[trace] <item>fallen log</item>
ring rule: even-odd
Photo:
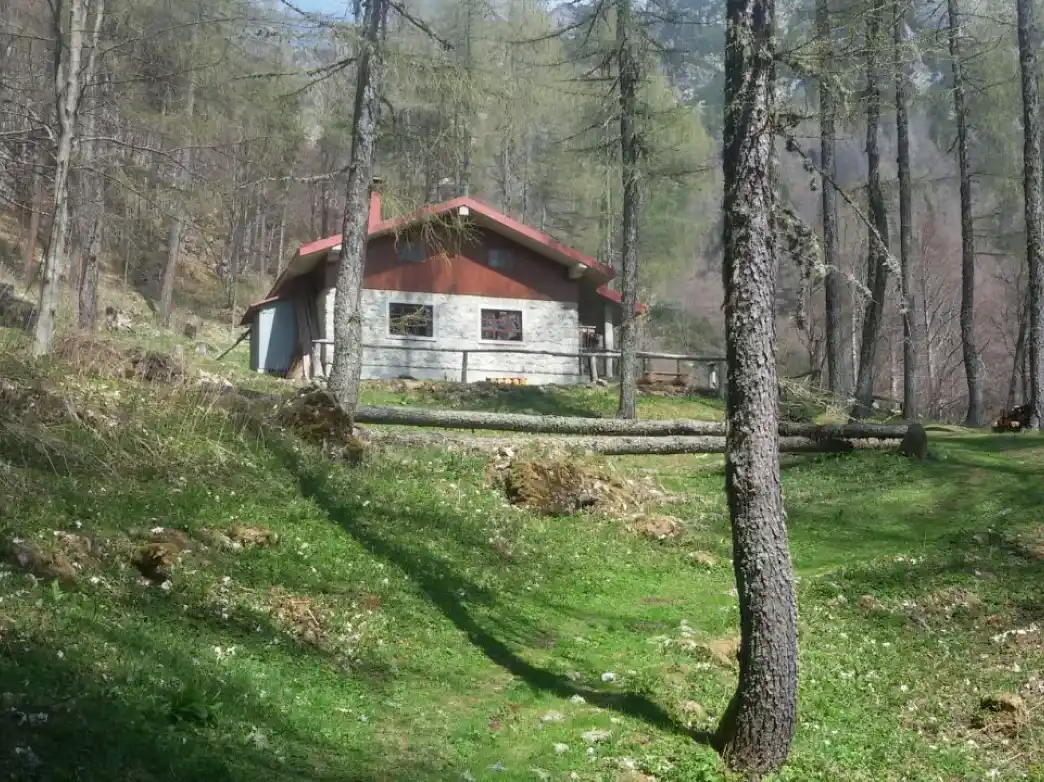
[[[412,447],[454,447],[486,453],[492,453],[504,448],[534,447],[539,449],[566,450],[599,454],[607,456],[643,455],[723,454],[726,450],[725,438],[704,436],[644,437],[594,437],[576,436],[548,437],[487,437],[472,435],[451,435],[421,432],[386,431],[367,429],[361,436],[372,441]],[[816,440],[800,437],[780,438],[780,453],[843,453],[855,450],[887,448],[891,446],[879,440],[842,440],[836,439]]]
[[[683,419],[630,421],[621,419],[547,416],[406,407],[385,407],[363,406],[357,409],[356,422],[367,424],[381,424],[456,429],[507,431],[536,434],[583,435],[614,435],[648,437],[683,436],[725,437],[725,422],[700,421]],[[857,423],[838,425],[824,425],[783,422],[779,426],[780,436],[807,438],[811,440],[863,439],[901,440],[906,434],[908,426]]]

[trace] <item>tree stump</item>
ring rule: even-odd
[[[928,458],[928,441],[927,432],[921,424],[917,423],[911,423],[908,428],[907,432],[900,445],[900,454],[921,460]]]

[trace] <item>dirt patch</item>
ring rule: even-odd
[[[281,628],[302,643],[312,646],[321,646],[326,637],[323,614],[310,597],[289,595],[281,592],[273,592],[269,601],[269,608],[274,618]]]
[[[982,698],[975,713],[971,716],[970,723],[972,727],[987,733],[998,734],[1011,738],[1016,736],[1028,721],[1029,711],[1025,702],[1019,695],[1002,692],[988,695]]]
[[[633,532],[644,537],[659,541],[674,540],[682,536],[685,530],[685,526],[683,522],[675,517],[666,515],[653,515],[640,516],[628,524],[628,528]]]
[[[155,528],[149,532],[148,543],[164,545],[176,553],[182,553],[193,548],[195,544],[192,538],[186,533],[181,530],[169,528]]]
[[[275,545],[279,539],[277,534],[265,529],[242,525],[234,525],[226,532],[227,536],[234,544],[238,543],[243,549],[256,548],[267,548]]]
[[[174,567],[181,563],[181,554],[183,550],[176,545],[167,543],[147,543],[136,550],[131,559],[131,563],[143,577],[154,583],[159,584],[170,580]]]
[[[710,568],[716,566],[718,562],[717,558],[713,554],[703,551],[695,551],[689,553],[688,557],[692,563],[698,566]]]
[[[873,596],[868,594],[860,597],[858,601],[860,607],[866,614],[883,614],[888,612],[887,607]]]
[[[738,656],[740,644],[739,638],[735,636],[730,636],[709,641],[698,644],[696,648],[703,651],[713,662],[728,668],[736,668],[738,664]]]
[[[1025,558],[1032,560],[1044,561],[1044,525],[1038,525],[1027,532],[1019,536],[1016,545],[1018,553]]]
[[[7,545],[7,559],[14,565],[37,578],[50,581],[57,580],[62,583],[69,584],[76,581],[78,572],[73,562],[62,552],[48,550],[36,543],[15,538]]]
[[[971,591],[956,587],[944,587],[933,591],[923,599],[921,604],[924,614],[928,617],[940,619],[951,620],[956,617],[972,617],[980,615],[983,610],[983,603],[979,597]]]

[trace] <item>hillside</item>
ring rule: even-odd
[[[582,468],[615,486],[603,508],[555,518],[511,503],[481,458],[444,450],[370,450],[359,467],[331,459],[307,440],[307,429],[277,424],[276,411],[184,380],[125,378],[127,347],[87,341],[46,367],[23,364],[5,333],[0,362],[0,533],[7,560],[0,577],[0,768],[24,780],[678,780],[722,780],[715,754],[700,743],[700,731],[712,727],[734,688],[736,609],[719,457],[665,457],[583,461]],[[1044,771],[1042,612],[1044,608],[1040,478],[1044,468],[1044,443],[1038,438],[933,433],[934,458],[919,464],[886,453],[786,458],[783,475],[792,548],[800,583],[802,670],[800,725],[786,780],[1041,779]],[[367,400],[598,414],[612,405],[603,390],[464,392],[452,396],[387,384],[366,387]],[[644,399],[643,416],[717,416],[714,404]],[[281,384],[253,377],[269,393]]]

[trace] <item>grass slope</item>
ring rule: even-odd
[[[0,534],[5,544],[27,540],[80,566],[73,585],[33,579],[12,563],[0,575],[0,777],[36,780],[642,780],[717,780],[723,777],[714,753],[697,741],[726,705],[737,675],[728,654],[737,619],[720,457],[617,458],[611,467],[629,475],[649,475],[685,497],[664,510],[688,522],[681,541],[658,543],[628,533],[620,520],[592,515],[547,519],[510,506],[485,481],[482,461],[436,450],[383,452],[356,469],[324,460],[314,449],[283,436],[260,437],[199,392],[66,375],[56,366],[47,378],[10,359],[0,375],[61,388],[99,415],[80,423],[41,408],[0,421]],[[937,438],[934,460],[918,464],[881,452],[784,461],[784,485],[800,598],[802,657],[800,725],[785,780],[941,780],[1042,778],[1042,636],[1029,629],[1044,623],[1043,439],[961,435]],[[613,402],[603,391],[528,392],[440,403],[549,412],[608,412]],[[158,528],[182,530],[192,542],[166,588],[146,584],[128,561],[142,540]],[[972,726],[983,695],[1017,692],[1027,706],[1010,730]],[[239,523],[279,533],[277,545],[230,551],[207,534]],[[646,400],[646,415],[720,416],[712,403]],[[369,401],[410,402],[412,398],[371,387]],[[693,552],[712,553],[716,564],[695,564]]]

